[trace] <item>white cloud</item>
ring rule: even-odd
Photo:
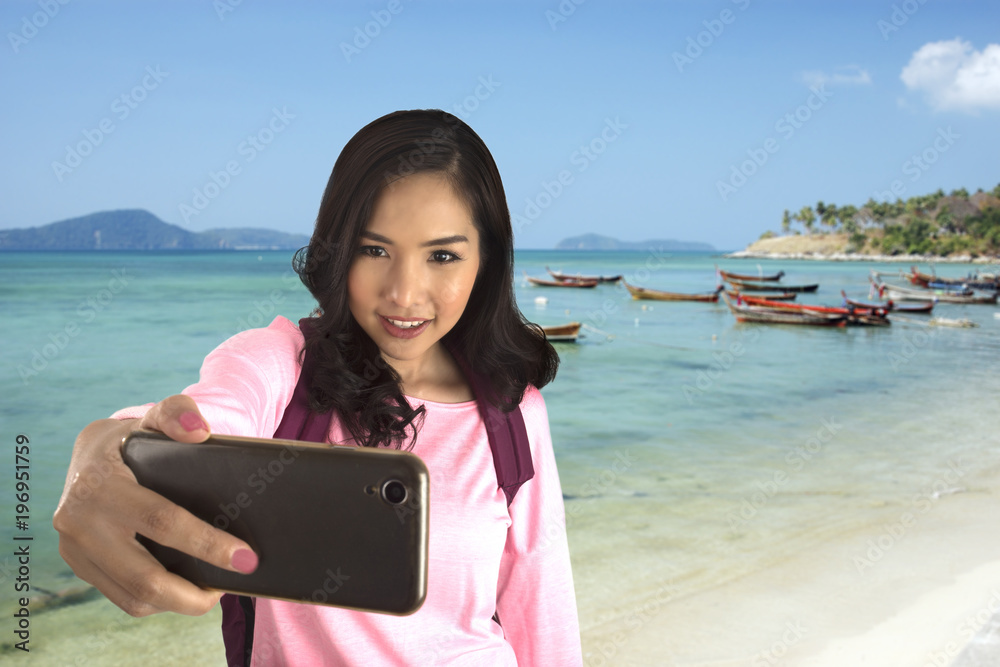
[[[801,75],[806,84],[810,86],[817,86],[826,84],[833,85],[867,85],[872,83],[871,77],[867,70],[854,65],[837,68],[834,73],[830,74],[818,70],[806,71]]]
[[[953,40],[928,43],[915,52],[910,61],[901,71],[901,79],[909,89],[923,93],[932,107],[937,110],[975,111],[981,109],[1000,109],[1000,44],[989,44],[980,52],[975,50],[970,43],[957,38]]]

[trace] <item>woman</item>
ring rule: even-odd
[[[562,499],[540,387],[553,378],[559,360],[539,330],[525,321],[514,303],[512,231],[498,168],[481,139],[459,119],[440,111],[394,112],[369,124],[349,141],[333,168],[307,252],[297,255],[297,270],[321,308],[307,335],[286,319],[235,336],[205,358],[199,383],[155,405],[127,409],[83,429],[76,443],[64,493],[54,518],[62,555],[79,577],[95,585],[114,603],[135,617],[163,611],[205,614],[220,598],[165,571],[134,539],[137,533],[232,571],[253,572],[258,559],[246,543],[215,528],[139,485],[120,459],[119,444],[124,434],[138,428],[159,430],[178,440],[200,443],[210,432],[270,438],[298,380],[304,347],[316,365],[308,392],[312,410],[335,414],[329,440],[365,446],[406,446],[423,459],[431,474],[428,594],[422,609],[410,616],[398,617],[264,599],[257,599],[253,664],[416,664],[560,665],[581,663],[578,627],[565,532]],[[519,407],[525,422],[535,474],[509,502],[498,485],[485,427],[460,361],[465,359],[489,382],[493,402],[505,412]]]

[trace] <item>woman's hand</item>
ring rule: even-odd
[[[136,429],[157,430],[180,442],[203,442],[211,432],[192,398],[178,394],[156,404],[141,420],[98,420],[89,425],[77,436],[64,490],[52,522],[60,535],[59,552],[77,576],[98,588],[107,598],[130,615],[140,617],[167,610],[196,616],[210,611],[222,594],[202,589],[163,568],[136,539],[136,533],[227,570],[249,573],[257,567],[257,557],[246,543],[202,521],[161,496],[139,485],[121,457],[122,439]]]

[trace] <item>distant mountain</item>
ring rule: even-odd
[[[652,249],[667,251],[696,251],[712,252],[716,249],[709,244],[697,242],[686,242],[674,240],[651,240],[639,242],[628,242],[609,237],[596,234],[585,234],[561,240],[556,246],[556,250],[636,250],[640,251]]]
[[[262,229],[245,228],[215,229],[197,233],[163,221],[148,211],[137,209],[100,212],[33,228],[0,230],[0,250],[145,250],[272,249],[279,250],[300,248],[308,243],[309,236]]]

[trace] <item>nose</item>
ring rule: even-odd
[[[385,289],[385,297],[392,303],[402,309],[407,309],[421,305],[425,302],[427,294],[427,279],[424,268],[419,261],[409,260],[395,261],[388,274]]]

